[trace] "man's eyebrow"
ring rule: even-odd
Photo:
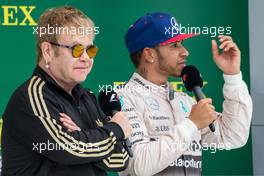
[[[171,45],[175,45],[173,44],[181,43],[182,45],[183,41],[184,40],[179,40],[181,41],[176,41],[169,44]]]
[[[79,44],[85,46],[83,47],[88,47],[94,45],[93,42],[89,43],[88,45],[84,45],[79,42],[75,41],[74,42],[70,42],[70,44],[68,45],[73,46]]]

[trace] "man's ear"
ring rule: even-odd
[[[145,62],[150,63],[154,63],[157,57],[157,55],[156,51],[152,48],[147,47],[143,49],[143,57]]]
[[[42,42],[41,45],[41,47],[43,58],[47,64],[48,63],[51,62],[51,61],[53,58],[55,54],[55,52],[50,43],[46,42]]]

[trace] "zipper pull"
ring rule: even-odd
[[[78,110],[80,114],[82,113],[81,108],[80,106],[77,106]]]

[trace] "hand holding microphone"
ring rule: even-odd
[[[211,105],[212,101],[213,100],[209,98],[205,98],[205,99],[200,100],[197,104],[193,106],[191,111],[190,114],[190,120],[191,120],[195,123],[198,128],[198,129],[202,129],[208,126],[213,133],[215,130],[214,124],[212,122],[217,118],[215,110],[213,105]]]
[[[128,121],[127,117],[126,117],[124,112],[120,111],[118,112],[116,112],[113,116],[110,121],[119,124],[119,125],[122,129],[124,133],[124,135],[125,137],[123,138],[127,139],[130,135],[132,131],[132,129]]]
[[[129,140],[127,139],[130,135],[132,131],[132,128],[130,124],[129,123],[128,119],[125,115],[125,113],[121,111],[121,104],[118,98],[118,97],[117,93],[112,90],[113,91],[101,91],[99,94],[98,98],[100,106],[103,111],[107,116],[111,116],[111,120],[110,121],[117,123],[122,129],[124,133],[125,137],[125,139],[122,143],[124,147],[127,151],[130,157],[133,157],[132,149],[131,148],[131,144]]]
[[[189,65],[184,67],[181,73],[182,80],[185,86],[188,91],[192,91],[198,103],[194,105],[190,113],[190,120],[191,120],[195,123],[198,128],[198,129],[202,129],[209,125],[210,130],[213,132],[215,131],[215,128],[212,122],[217,119],[217,117],[214,106],[212,104],[212,99],[206,98],[201,89],[203,85],[203,81],[197,68],[193,66]]]

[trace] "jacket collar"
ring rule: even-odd
[[[61,91],[62,91],[70,95],[67,91],[66,91],[59,85],[58,85],[54,79],[40,67],[39,66],[35,66],[37,67],[34,70],[33,75],[36,76],[40,77],[42,79],[50,85],[54,86],[55,87]],[[78,84],[73,88],[72,93],[72,95],[76,97],[76,98],[80,98],[86,90],[82,88],[83,87],[79,84]]]

